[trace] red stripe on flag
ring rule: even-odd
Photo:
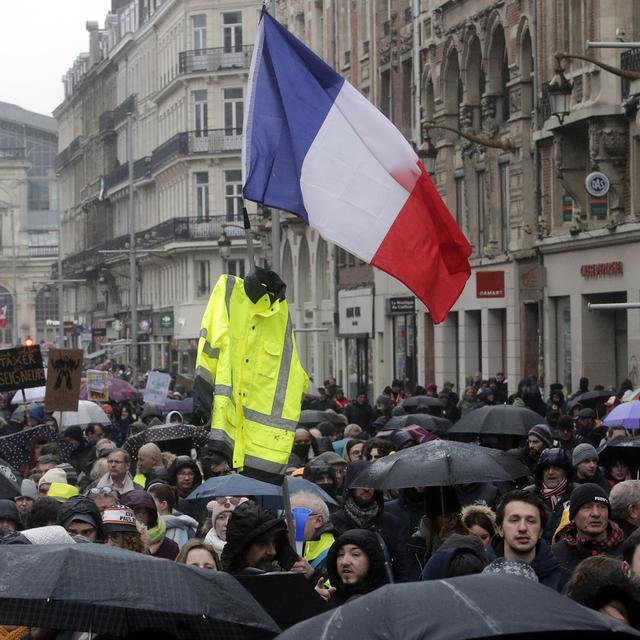
[[[471,272],[468,259],[473,251],[419,161],[421,174],[410,195],[371,261],[373,265],[404,283],[428,308],[435,323],[442,322],[464,288]]]

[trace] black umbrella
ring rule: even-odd
[[[616,395],[616,391],[611,389],[606,389],[602,390],[595,390],[586,392],[575,398],[578,401],[582,404],[586,404],[593,403],[599,399],[607,399],[613,395]]]
[[[422,413],[416,414],[409,414],[393,416],[387,421],[384,428],[393,430],[400,429],[413,425],[421,426],[436,434],[442,434],[447,432],[450,428],[452,424],[450,420]]]
[[[296,625],[279,636],[278,640],[308,640],[313,637],[328,640],[342,640],[346,638],[359,638],[393,640],[460,640],[505,637],[533,637],[560,638],[567,640],[599,639],[613,635],[617,638],[638,638],[640,634],[632,628],[580,605],[551,589],[530,580],[508,575],[487,575],[479,574],[452,579],[388,585],[333,610]]]
[[[180,638],[271,638],[279,632],[278,627],[249,593],[230,574],[199,569],[146,555],[97,544],[73,544],[69,545],[0,546],[0,621],[7,624],[112,634],[120,637],[144,628],[162,629]]]
[[[608,466],[617,460],[625,462],[634,473],[640,466],[640,437],[626,438],[628,437],[619,437],[607,441],[598,448],[599,460],[600,465],[604,466]]]
[[[446,406],[446,402],[434,397],[423,395],[419,395],[415,396],[411,396],[403,400],[399,405],[408,413],[414,413],[422,411],[429,411],[433,407],[441,408]]]
[[[471,411],[465,415],[449,429],[449,434],[461,434],[510,435],[526,436],[529,430],[534,426],[543,422],[542,417],[531,409],[504,404],[485,406]]]
[[[528,469],[514,458],[501,451],[472,444],[440,440],[433,441],[407,448],[397,453],[378,459],[360,473],[356,478],[352,486],[380,489],[396,489],[420,486],[446,486],[484,482],[508,481],[528,475]]]
[[[60,452],[61,462],[66,462],[73,449],[71,443],[63,439],[56,430],[43,424],[0,437],[0,457],[4,458],[12,466],[17,469],[26,464],[31,464],[32,444],[34,439],[50,442],[57,442]]]
[[[206,427],[175,423],[177,424],[159,425],[148,428],[128,438],[123,444],[123,448],[133,459],[137,459],[137,452],[144,443],[157,443],[162,450],[182,450],[189,449],[193,446],[201,447],[206,445],[208,441],[209,431]]]
[[[15,469],[4,460],[0,459],[0,499],[12,499],[21,494],[21,478]]]
[[[333,411],[325,411],[310,409],[301,411],[301,412],[298,424],[303,427],[313,427],[319,424],[319,423],[327,421],[335,424],[344,425],[344,421]]]

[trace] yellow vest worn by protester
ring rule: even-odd
[[[194,404],[198,409],[211,412],[210,446],[224,455],[234,468],[256,478],[280,483],[287,466],[301,409],[302,398],[308,386],[308,377],[299,360],[286,300],[269,296],[260,284],[255,272],[268,273],[258,268],[247,276],[247,291],[243,280],[231,275],[222,275],[214,288],[203,317],[198,347],[194,385]],[[284,283],[272,273],[281,286],[284,293]],[[247,294],[251,290],[254,303]]]

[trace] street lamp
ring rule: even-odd
[[[438,151],[436,147],[432,142],[427,129],[424,135],[424,139],[417,151],[418,158],[419,158],[425,168],[426,172],[430,175],[434,175],[436,168],[436,162]]]
[[[231,252],[230,248],[231,246],[231,241],[228,237],[223,229],[217,241],[220,253],[221,259],[225,262],[229,259]]]
[[[432,121],[428,121],[424,123],[425,129],[443,129],[454,133],[461,137],[479,145],[491,148],[495,148],[512,154],[516,152],[517,148],[514,142],[508,137],[500,137],[488,138],[481,136],[469,131],[465,131],[449,126],[437,124]]]
[[[556,54],[555,58],[554,77],[548,85],[547,89],[551,110],[551,114],[557,117],[558,121],[562,125],[566,116],[570,114],[570,100],[573,88],[573,83],[565,76],[561,61],[565,54]]]

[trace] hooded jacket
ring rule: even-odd
[[[196,462],[190,458],[184,456],[180,456],[174,460],[174,461],[168,470],[168,476],[169,482],[172,486],[176,486],[178,472],[184,468],[188,468],[192,470],[194,474],[194,479],[193,486],[194,488],[198,486],[202,483],[202,474]]]
[[[569,577],[568,572],[563,568],[547,543],[542,539],[536,543],[535,556],[533,560],[530,564],[537,576],[540,583],[562,594]],[[496,538],[492,544],[497,557],[504,557],[504,540],[501,538]]]
[[[97,541],[102,542],[105,538],[104,530],[102,524],[102,516],[94,501],[84,496],[74,496],[63,502],[58,513],[57,519],[57,523],[65,528],[77,518],[82,520],[82,516],[89,516],[93,523],[97,533]]]
[[[378,533],[386,545],[393,571],[395,581],[404,581],[408,580],[407,569],[407,562],[405,546],[405,531],[400,521],[394,516],[384,511],[383,491],[375,490],[375,501],[378,506],[378,513],[370,521],[364,529]],[[352,519],[344,505],[348,500],[353,498],[353,487],[356,477],[371,463],[366,461],[355,461],[348,464],[345,475],[343,498],[343,507],[331,514],[331,521],[337,538],[347,531],[361,528],[359,524]]]
[[[454,534],[450,535],[436,551],[432,555],[425,565],[421,578],[423,581],[441,579],[452,577],[451,572],[451,564],[454,559],[463,554],[469,554],[478,560],[478,566],[485,567],[488,563],[488,559],[481,540],[477,536]]]
[[[237,506],[232,515],[227,526],[226,536],[227,540],[221,555],[221,559],[224,571],[232,574],[255,573],[259,571],[247,565],[244,559],[245,553],[254,542],[269,535],[275,535],[276,559],[282,569],[287,570],[296,562],[297,556],[289,544],[287,526],[284,520],[278,517],[272,512],[251,501],[248,501]]]
[[[193,518],[184,514],[170,514],[166,515],[160,515],[166,526],[166,538],[174,541],[181,548],[187,541],[195,536],[198,526],[198,522]]]
[[[389,582],[387,571],[385,565],[385,555],[380,538],[373,532],[360,529],[354,529],[344,533],[335,540],[328,553],[327,560],[327,571],[331,585],[337,589],[330,602],[334,606],[342,605],[352,598],[367,594]],[[363,581],[354,585],[347,585],[343,583],[339,576],[337,568],[337,558],[340,548],[349,544],[356,545],[364,551],[369,561],[369,569]]]

